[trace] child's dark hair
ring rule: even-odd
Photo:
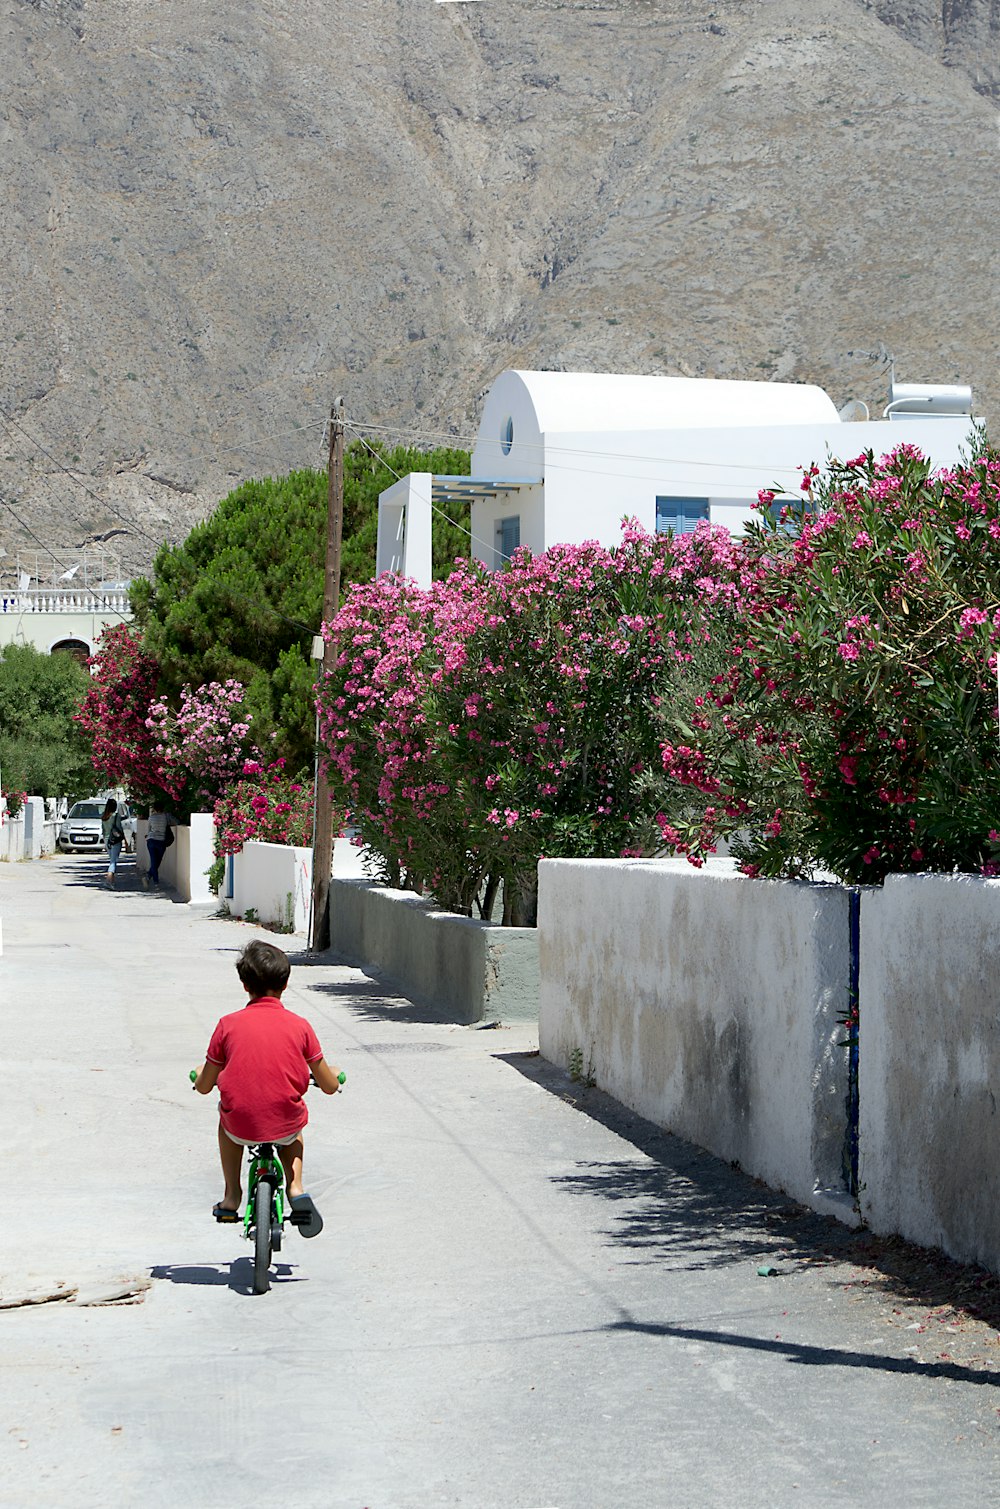
[[[260,940],[253,940],[243,950],[236,963],[236,969],[243,984],[255,996],[280,995],[286,987],[290,973],[290,965],[287,955],[278,947]]]

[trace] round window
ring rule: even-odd
[[[501,436],[501,447],[504,455],[509,455],[513,442],[514,432],[513,421],[511,417],[508,417],[503,428]]]

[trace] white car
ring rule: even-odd
[[[61,824],[57,839],[57,847],[64,852],[72,852],[103,849],[101,820],[107,799],[95,798],[75,803]],[[119,802],[118,806],[127,840],[134,849],[135,842],[136,820],[127,803]]]

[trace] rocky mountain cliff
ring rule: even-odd
[[[342,0],[336,7],[304,0],[5,0],[0,165],[2,282],[0,400],[0,566],[38,541],[68,565],[85,542],[108,539],[130,571],[145,568],[161,538],[177,539],[239,480],[323,461],[322,430],[334,395],[344,393],[349,421],[391,439],[472,441],[481,392],[508,365],[807,380],[882,407],[886,380],[861,353],[886,343],[904,380],[972,382],[978,412],[1000,422],[996,361],[1000,12],[987,0],[601,0]]]

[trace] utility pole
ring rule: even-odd
[[[339,607],[343,510],[344,401],[338,396],[331,410],[329,425],[328,502],[323,609],[323,623],[330,624]],[[321,951],[329,947],[330,938],[328,908],[333,852],[333,814],[329,784],[320,768],[320,754],[317,737],[310,947],[311,951]],[[337,651],[332,639],[326,639],[324,646],[320,678],[321,682],[334,667]]]

